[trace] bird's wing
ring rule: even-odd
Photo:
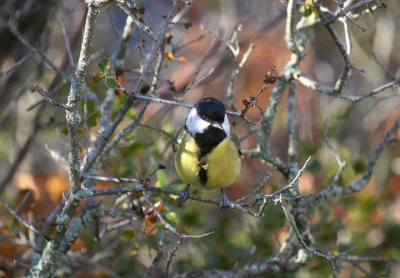
[[[236,134],[232,131],[230,131],[230,136],[236,147],[238,151],[239,155],[242,155],[240,144],[240,141]]]
[[[173,151],[176,152],[179,146],[179,140],[183,137],[185,130],[185,128],[183,127],[180,129],[179,130],[176,135],[175,140],[172,146]]]

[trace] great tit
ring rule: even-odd
[[[223,102],[211,97],[207,97],[202,99],[191,108],[187,116],[185,126],[178,133],[173,148],[175,155],[175,166],[178,174],[182,181],[188,185],[180,192],[180,200],[183,205],[189,194],[189,186],[192,185],[200,188],[209,189],[221,188],[222,195],[220,203],[221,210],[226,210],[229,206],[229,201],[224,193],[223,189],[233,183],[239,175],[241,167],[241,156],[240,143],[237,137],[231,129]]]

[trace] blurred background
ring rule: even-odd
[[[65,102],[70,87],[29,45],[44,52],[57,67],[70,74],[74,69],[70,61],[77,62],[86,12],[84,1],[31,0],[25,1],[6,1],[0,2],[0,194],[14,209],[30,189],[29,198],[19,210],[22,216],[38,225],[49,215],[69,186],[65,160],[68,150],[64,111],[48,104],[31,107],[42,99],[31,87],[36,83],[47,92],[54,91],[54,99]],[[229,41],[239,24],[240,59],[253,42],[255,47],[239,75],[235,85],[235,103],[238,109],[243,109],[242,100],[256,94],[262,86],[265,73],[274,66],[278,74],[291,57],[284,39],[287,1],[228,1],[205,0],[193,2],[182,19],[169,30],[171,41],[165,52],[174,50],[175,57],[164,64],[156,95],[162,98],[179,98],[183,103],[193,104],[206,95],[225,100],[235,58],[224,41]],[[326,96],[297,84],[296,89],[296,128],[300,165],[311,155],[311,163],[300,180],[300,193],[317,193],[329,184],[338,169],[335,157],[323,141],[324,121],[330,119],[327,134],[330,142],[347,163],[339,182],[341,186],[349,185],[362,175],[369,157],[399,115],[400,100],[399,87],[386,90],[374,97],[355,103]],[[392,144],[381,154],[370,181],[362,192],[337,200],[332,200],[323,207],[308,212],[317,246],[339,252],[354,246],[353,255],[400,257],[400,146]],[[163,210],[168,220],[182,232],[197,234],[215,230],[215,235],[204,239],[187,241],[179,250],[174,263],[177,272],[199,269],[239,269],[248,263],[261,262],[274,254],[287,236],[288,227],[281,209],[270,203],[264,217],[259,219],[234,211],[221,216],[216,206],[189,201],[183,210],[177,208],[172,196],[156,196],[165,203]],[[141,125],[128,135],[99,167],[99,175],[118,177],[143,177],[151,173],[159,162],[167,167],[151,179],[152,184],[178,189],[182,187],[175,171],[171,147],[176,131],[183,125],[188,109],[151,102],[146,112]],[[352,58],[355,65],[363,69],[365,74],[353,69],[343,91],[350,95],[360,95],[393,80],[393,75],[399,77],[400,52],[400,6],[398,0],[389,0],[381,7],[356,19],[365,31],[350,23],[353,47]],[[77,277],[140,277],[150,265],[160,238],[164,238],[164,248],[169,249],[175,244],[158,225],[150,232],[144,220],[137,218],[134,222],[96,243],[88,230],[75,244],[68,256],[79,255],[81,259],[76,265]],[[310,77],[329,86],[334,84],[343,67],[343,60],[327,30],[317,23],[311,30],[301,70]],[[92,54],[88,70],[87,85],[99,71],[98,62],[102,57],[110,57],[118,48],[127,15],[116,5],[109,5],[98,17]],[[0,205],[0,275],[25,273],[23,268],[14,264],[14,259],[29,263],[30,256],[29,247],[12,239],[22,232],[20,226]],[[272,176],[261,189],[267,194],[287,184],[281,174],[255,159],[245,157],[239,179],[226,190],[229,199],[234,200],[250,192],[271,171]],[[131,88],[137,78],[142,52],[137,46],[144,39],[144,54],[152,47],[151,40],[136,29],[133,33],[123,67],[125,88]],[[287,95],[285,95],[273,125],[272,152],[287,162]],[[102,84],[96,84],[88,96],[88,117],[89,139],[93,140],[98,128],[101,111],[97,104],[105,97],[107,88]],[[143,1],[145,12],[142,17],[157,35],[169,7],[169,1]],[[275,277],[319,277],[330,274],[329,265],[317,259],[298,272]],[[241,144],[243,150],[255,148],[257,144],[256,136],[246,136],[248,130],[241,120],[233,118],[235,131],[243,140]],[[84,264],[96,254],[107,248],[119,258],[101,262],[113,272]],[[199,78],[214,70],[205,80],[184,95],[184,91],[200,67]],[[265,111],[273,85],[269,84],[259,98],[259,106]],[[120,131],[135,116],[141,104],[138,100],[121,126]],[[246,116],[252,121],[256,121],[263,115],[254,107]],[[361,275],[344,264],[339,277],[350,277],[351,273]],[[125,95],[116,95],[113,111],[118,111],[124,101]],[[366,266],[373,271],[381,271],[384,264],[372,263]],[[219,192],[193,191],[203,196],[219,197]],[[334,28],[343,40],[343,24],[335,23]],[[8,28],[12,21],[16,22],[20,38]],[[331,10],[337,7],[334,1],[322,1]],[[65,37],[70,45],[73,58],[67,55]],[[98,183],[98,189],[114,185],[106,183]],[[393,278],[400,269],[398,265],[391,272]],[[56,152],[60,160],[56,161],[50,152]],[[151,84],[151,75],[144,83]],[[105,207],[110,201],[104,200]]]

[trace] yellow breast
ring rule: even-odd
[[[183,182],[192,184],[192,185],[208,189],[211,189],[221,187],[226,187],[232,184],[237,178],[240,172],[241,162],[237,149],[230,137],[226,138],[219,144],[208,154],[203,157],[199,157],[200,151],[193,138],[190,134],[185,132],[183,136],[179,139],[175,159],[175,164],[177,172]],[[201,168],[205,169],[207,178],[205,183],[201,181],[199,175]]]

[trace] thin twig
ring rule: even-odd
[[[386,89],[393,87],[400,84],[400,78],[398,78],[381,86],[370,91],[364,93],[358,96],[354,96],[343,93],[335,93],[335,88],[332,88],[317,82],[309,78],[304,74],[299,74],[296,78],[301,84],[318,92],[324,94],[338,98],[340,98],[354,102],[359,102],[369,97],[372,97]]]
[[[68,56],[71,66],[74,67],[75,65],[75,64],[72,52],[71,47],[67,34],[64,22],[61,18],[60,20],[62,30],[62,32],[65,42],[65,44]]]
[[[244,53],[242,58],[240,62],[238,64],[238,55],[234,56],[234,61],[235,61],[233,70],[232,71],[229,84],[228,83],[227,94],[226,92],[228,106],[234,109],[235,109],[235,105],[233,100],[234,92],[234,88],[238,77],[241,70],[246,62],[253,51],[255,47],[255,43],[251,43],[248,48],[246,52]],[[239,45],[239,42],[237,41],[236,45],[240,46]]]
[[[185,43],[174,48],[174,52],[177,52],[186,47],[196,42],[198,42],[204,39],[205,37],[205,35],[199,35],[198,37]]]
[[[306,206],[307,207],[321,205],[327,200],[328,200],[357,192],[364,188],[370,179],[373,172],[374,167],[381,153],[390,143],[395,142],[400,142],[395,139],[397,139],[396,134],[400,127],[400,116],[396,121],[391,129],[387,132],[385,136],[380,143],[375,149],[371,155],[368,162],[365,170],[362,177],[353,183],[347,186],[343,187],[337,187],[329,186],[317,194]]]
[[[15,213],[18,214],[20,209],[21,209],[24,204],[31,194],[32,192],[32,190],[28,190],[28,192],[24,195],[23,199],[19,204],[17,208],[15,209]]]
[[[57,101],[49,97],[47,93],[41,88],[40,88],[38,84],[35,84],[34,86],[34,90],[42,96],[44,100],[48,102],[53,105],[68,111],[71,111],[71,108],[67,105],[63,103]]]
[[[178,248],[182,242],[184,238],[180,236],[174,247],[171,251],[168,251],[168,255],[166,267],[166,277],[168,278],[169,276],[169,269],[174,256],[175,256]]]
[[[197,69],[192,78],[192,80],[189,85],[187,85],[183,92],[181,97],[179,98],[182,99],[195,85],[196,80],[199,74],[207,60],[213,56],[213,53],[205,56],[197,67]],[[214,73],[214,68],[211,68],[208,73],[199,80],[196,84],[197,85],[204,81],[207,78],[213,73]]]
[[[17,23],[12,20],[11,19],[8,23],[9,28],[10,32],[16,36],[20,42],[26,46],[30,51],[34,53],[38,53],[49,66],[63,78],[67,80],[71,80],[70,76],[54,64],[52,60],[44,53],[44,51],[35,47],[31,44],[28,41],[20,32],[17,28]]]
[[[35,233],[36,234],[41,234],[41,232],[35,227],[31,224],[29,223],[21,217],[0,197],[0,201],[4,206],[9,213],[24,226]],[[51,239],[48,237],[46,237],[47,240]]]
[[[148,124],[139,123],[138,126],[145,127],[145,128],[153,130],[161,133],[169,137],[170,138],[175,139],[176,136],[175,135],[168,132],[160,128],[158,128],[154,126],[146,125]]]
[[[295,232],[296,235],[298,240],[304,249],[305,249],[313,255],[316,256],[321,257],[328,261],[330,265],[332,272],[333,277],[336,278],[337,276],[336,269],[333,261],[335,257],[330,252],[324,253],[322,253],[305,243],[303,237],[297,227],[288,209],[285,204],[281,201],[278,202],[281,206],[288,221]]]
[[[361,271],[361,272],[369,277],[370,277],[376,278],[381,277],[377,275],[367,269],[363,267],[358,263],[350,261],[347,263],[349,263],[353,266]]]
[[[272,173],[271,172],[267,172],[263,179],[263,181],[261,182],[251,190],[251,192],[235,200],[236,203],[238,203],[246,199],[250,196],[251,193],[256,193],[263,187],[266,182],[272,175]]]
[[[152,64],[158,52],[161,45],[164,41],[164,37],[168,29],[168,27],[174,15],[178,5],[181,2],[174,0],[172,4],[163,26],[158,36],[156,41],[151,50],[147,60],[143,67],[142,72],[135,84],[132,90],[128,93],[128,97],[113,121],[104,132],[99,135],[96,140],[93,144],[93,149],[90,154],[89,159],[86,160],[82,168],[81,172],[81,176],[87,173],[97,159],[103,151],[104,146],[105,146],[124,117],[127,112],[131,107],[136,93],[139,92],[142,85],[145,77],[148,70]]]
[[[166,229],[170,231],[172,233],[180,238],[200,238],[204,237],[209,236],[215,233],[214,231],[198,235],[191,235],[178,232],[175,228],[166,221],[158,211],[150,199],[150,196],[146,189],[145,188],[144,195],[148,204],[152,207],[153,211],[157,216],[160,221]]]
[[[188,108],[192,108],[193,106],[194,105],[187,104],[172,100],[168,100],[155,97],[147,96],[146,96],[135,94],[132,98],[146,100],[166,104],[180,106]],[[226,111],[226,113],[231,115],[240,116],[240,112],[228,111]]]
[[[2,192],[7,184],[11,181],[15,173],[27,154],[38,133],[41,128],[40,121],[40,117],[42,113],[42,110],[38,110],[35,116],[34,117],[33,124],[33,128],[31,132],[28,136],[25,142],[22,147],[19,151],[15,159],[4,178],[3,179],[0,183],[0,192]]]
[[[297,157],[297,150],[296,127],[296,101],[295,88],[295,84],[296,83],[292,82],[289,84],[289,88],[288,111],[288,141],[289,139],[288,146],[288,154],[289,166],[292,170],[292,173],[296,172],[298,168]]]
[[[158,41],[154,38],[154,34],[152,32],[150,27],[138,20],[129,8],[127,4],[123,1],[115,1],[116,3],[127,15],[131,17],[133,21],[137,26],[139,28],[147,34],[153,41]]]
[[[55,86],[50,91],[46,93],[46,96],[50,98],[50,97],[63,87],[66,83],[67,82],[63,81],[61,82]],[[43,99],[29,106],[26,111],[28,112],[40,105],[46,102],[46,99]]]
[[[152,275],[156,268],[159,264],[160,263],[163,256],[163,249],[164,233],[159,240],[157,246],[156,251],[157,253],[147,271],[144,275],[143,278],[153,277],[152,276]]]
[[[9,68],[2,72],[0,72],[0,79],[4,74],[8,75],[9,74],[23,64],[32,54],[33,53],[29,53],[27,54],[19,60],[9,67]]]
[[[396,79],[397,79],[396,75],[387,68],[384,64],[378,57],[375,52],[372,52],[372,54],[375,60],[384,70],[391,78]]]

